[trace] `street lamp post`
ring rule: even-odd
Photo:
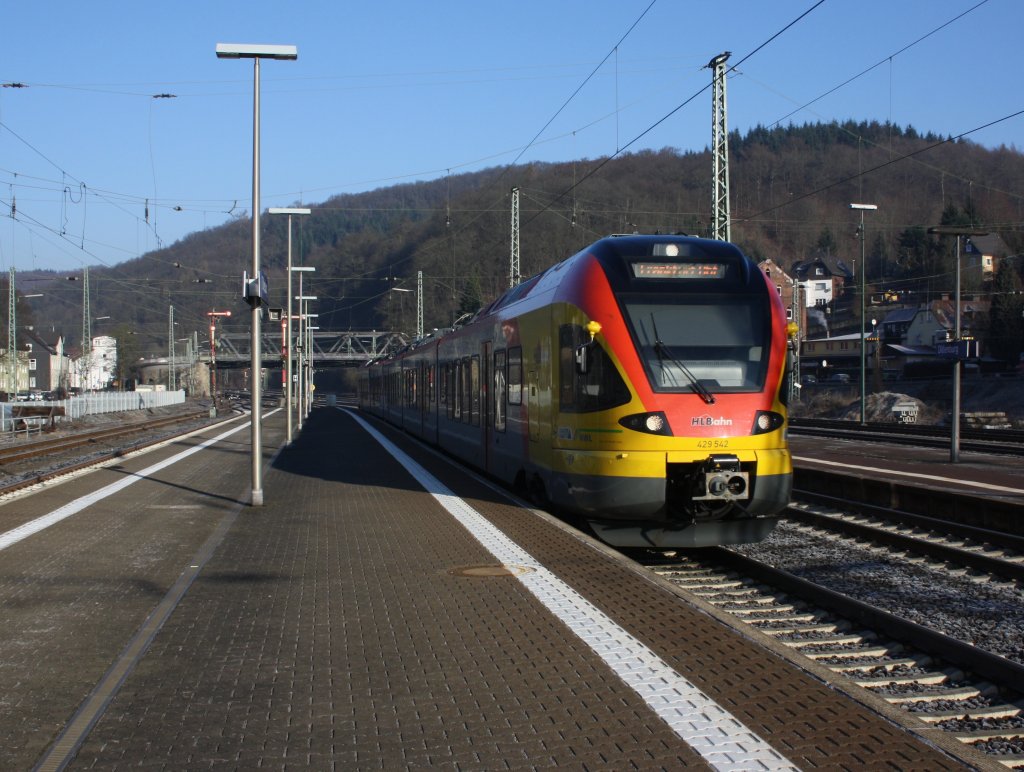
[[[955,269],[955,282],[954,343],[957,349],[953,365],[953,401],[951,413],[951,434],[950,463],[957,463],[959,459],[961,387],[961,358],[963,354],[961,350],[961,283],[960,246],[962,237],[985,235],[989,232],[967,227],[939,226],[927,229],[929,234],[942,235],[952,235],[956,237]]]
[[[860,320],[859,324],[860,332],[859,348],[860,360],[860,425],[866,425],[866,339],[864,327],[866,312],[866,305],[865,234],[864,212],[877,210],[877,205],[852,203],[848,206],[854,210],[860,210],[860,224],[859,229],[861,258],[860,263]]]
[[[296,410],[299,432],[302,428],[302,387],[304,352],[304,336],[303,327],[306,316],[304,301],[309,300],[316,300],[315,296],[303,296],[303,274],[307,272],[315,272],[315,266],[303,266],[301,267],[292,267],[292,271],[299,272],[299,296],[289,297],[289,304],[293,300],[299,300],[298,315],[298,329],[294,339],[297,343],[296,349],[299,353],[299,359],[296,366],[297,390],[297,401]]]
[[[229,59],[250,58],[254,60],[253,154],[252,192],[252,280],[255,284],[255,293],[246,287],[246,299],[252,306],[251,321],[251,446],[252,487],[250,503],[254,506],[263,506],[262,475],[261,402],[261,311],[263,285],[260,268],[259,214],[260,215],[260,61],[264,58],[283,60],[297,60],[297,47],[289,45],[274,45],[217,43],[216,48],[216,57]]]
[[[317,325],[307,325],[307,343],[309,352],[308,361],[307,390],[307,397],[306,406],[307,416],[311,413],[314,397],[315,387],[314,378],[315,374],[314,351],[314,332],[320,329]]]
[[[293,270],[292,261],[292,216],[311,215],[311,210],[307,208],[269,208],[268,214],[284,214],[288,215],[287,252],[287,265],[288,269],[287,284],[288,300],[286,310],[285,333],[284,337],[286,352],[285,400],[287,417],[286,444],[290,444],[293,438],[292,401],[292,377],[293,355],[291,342],[292,326],[292,274]]]
[[[310,415],[313,402],[313,393],[315,389],[314,378],[315,369],[314,364],[314,331],[319,330],[318,326],[307,323],[306,328],[306,378],[305,383],[306,391],[305,412],[306,418]],[[307,318],[312,319],[319,315],[309,314]]]
[[[405,288],[397,287],[390,288],[390,292],[409,293],[413,292],[413,290]],[[404,326],[404,303],[400,301],[400,319],[401,325],[399,326]],[[389,298],[389,311],[390,309],[390,296]]]
[[[309,333],[309,320],[319,315],[307,313],[307,302],[317,300],[317,296],[304,296],[300,294],[296,299],[300,301],[299,326],[299,331],[296,338],[300,355],[297,367],[297,387],[298,395],[297,404],[298,428],[301,432],[303,420],[308,413],[306,402],[308,387],[308,364],[311,353],[307,340]]]

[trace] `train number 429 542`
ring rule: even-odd
[[[697,441],[696,446],[699,449],[723,449],[729,447],[729,439],[708,439],[706,440],[701,440]]]

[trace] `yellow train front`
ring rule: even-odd
[[[468,324],[371,369],[364,381],[362,405],[493,475],[563,509],[584,516],[602,539],[617,546],[690,547],[761,540],[773,528],[777,513],[790,502],[792,470],[786,439],[785,377],[788,351],[785,314],[778,292],[754,263],[730,243],[679,236],[614,236],[602,240],[505,294]]]

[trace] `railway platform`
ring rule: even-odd
[[[595,541],[518,502],[391,429],[341,409],[316,409],[295,442],[279,450],[284,420],[279,412],[263,421],[266,464],[263,507],[246,506],[249,460],[244,432],[199,449],[201,437],[178,444],[194,453],[174,464],[132,458],[96,474],[109,486],[138,480],[106,495],[81,489],[82,511],[3,548],[0,593],[6,598],[0,626],[0,766],[7,768],[115,768],[529,769],[961,769],[971,751],[879,702],[872,702],[753,631],[736,627],[723,615],[688,599]],[[0,506],[0,532],[10,532],[18,518],[33,521],[92,474],[49,490],[29,515]]]
[[[790,436],[790,449],[793,457],[795,489],[850,498],[881,507],[891,507],[938,518],[947,518],[1010,533],[1024,534],[1024,464],[1019,456],[973,451],[961,451],[957,462],[951,462],[949,448],[915,446],[857,439],[849,437],[828,438],[798,435]]]

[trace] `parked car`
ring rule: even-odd
[[[801,377],[800,381],[802,385],[812,385],[817,383],[817,378],[813,375],[809,374]]]
[[[851,381],[849,374],[843,373],[834,373],[828,379],[830,382],[847,384]]]

